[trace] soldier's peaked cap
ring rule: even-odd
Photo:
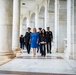
[[[43,28],[38,28],[40,30]]]
[[[47,27],[48,30],[50,27]]]

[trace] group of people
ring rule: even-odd
[[[23,48],[24,50],[24,44],[26,46],[27,52],[29,55],[30,53],[31,47],[33,50],[33,55],[36,56],[36,52],[40,52],[39,51],[40,49],[41,56],[45,56],[44,57],[46,56],[46,51],[47,49],[47,53],[51,53],[51,49],[52,45],[51,44],[53,40],[53,34],[51,30],[50,32],[50,27],[47,27],[47,31],[44,30],[46,29],[39,28],[39,29],[38,33],[36,28],[33,28],[33,32],[31,32],[31,28],[29,27],[28,26],[28,30],[25,35],[26,36],[21,35],[20,38],[20,48]],[[36,51],[36,50],[37,50],[38,51]]]

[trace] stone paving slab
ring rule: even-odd
[[[0,66],[7,63],[17,56],[18,56],[22,53],[19,51],[13,51],[14,55],[10,55],[2,56],[1,54],[0,59]]]

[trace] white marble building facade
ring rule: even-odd
[[[75,40],[76,36],[76,1],[74,0],[0,0],[0,30],[0,55],[7,54],[13,54],[12,51],[13,50],[19,49],[19,37],[21,34],[25,35],[26,30],[27,32],[27,27],[31,27],[33,29],[35,26],[38,29],[40,27],[44,28],[45,30],[48,25],[53,33],[54,38],[52,46],[52,51],[54,51],[60,53],[64,53],[66,58],[76,59],[76,38]]]

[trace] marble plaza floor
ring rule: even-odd
[[[12,75],[10,74],[14,75],[18,75],[16,74],[23,75],[74,75],[72,74],[76,75],[76,60],[73,60],[65,59],[64,54],[57,53],[47,54],[46,57],[44,57],[40,56],[40,52],[39,54],[38,52],[36,57],[33,57],[32,51],[31,54],[27,54],[25,50],[24,50],[22,54],[19,56],[15,58],[11,61],[1,66],[0,67],[0,75],[5,75],[5,74],[9,75],[7,74]]]

